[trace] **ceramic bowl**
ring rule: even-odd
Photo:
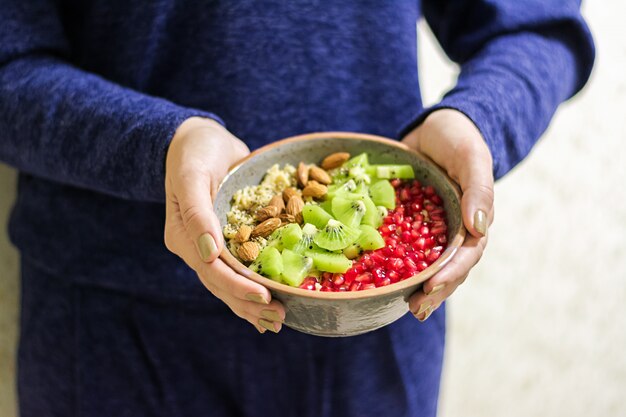
[[[335,152],[349,152],[352,156],[367,151],[371,163],[409,164],[413,166],[417,179],[424,184],[433,185],[443,199],[448,221],[448,246],[437,261],[423,271],[412,277],[391,285],[374,289],[352,292],[324,292],[299,289],[271,280],[253,272],[240,262],[227,250],[222,251],[221,257],[229,266],[242,275],[269,288],[273,297],[281,301],[287,310],[284,325],[308,334],[333,337],[357,335],[371,331],[391,323],[408,312],[408,299],[424,282],[442,268],[452,258],[465,237],[465,229],[462,222],[460,207],[460,192],[456,184],[432,161],[397,141],[377,136],[344,132],[327,132],[302,135],[275,142],[255,151],[231,169],[221,184],[214,201],[214,208],[222,224],[226,224],[226,214],[230,210],[232,197],[236,191],[246,186],[259,184],[267,170],[276,163],[282,166],[287,163],[297,166],[299,162],[318,163],[326,156]]]

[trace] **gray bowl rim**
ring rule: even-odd
[[[320,300],[353,300],[378,297],[388,295],[392,293],[400,293],[411,287],[419,285],[437,273],[451,260],[465,240],[466,230],[461,220],[458,230],[454,231],[454,237],[448,242],[448,246],[438,259],[426,269],[411,277],[389,285],[366,290],[341,292],[331,292],[313,291],[289,286],[265,277],[252,271],[234,257],[226,247],[221,251],[220,258],[229,266],[238,273],[251,280],[262,285],[272,291],[288,294],[299,297],[312,298]],[[248,161],[258,155],[287,143],[299,142],[324,139],[351,139],[381,143],[398,148],[414,155],[443,177],[453,190],[460,207],[461,193],[459,186],[449,177],[445,171],[426,156],[410,148],[397,140],[375,135],[359,133],[337,131],[335,132],[317,132],[294,136],[273,142],[257,149],[231,167],[229,171],[219,185],[216,195],[232,175]]]

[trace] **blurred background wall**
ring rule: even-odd
[[[626,15],[626,3],[616,0],[588,2],[582,7],[596,38],[598,53],[595,71],[585,91],[560,109],[550,128],[528,159],[496,185],[496,220],[490,231],[490,243],[480,264],[448,303],[449,332],[440,406],[440,417],[532,416],[607,417],[626,416],[626,263],[626,57],[622,16]],[[0,164],[0,417],[16,417],[14,377],[19,295],[18,256],[6,237],[6,221],[15,193],[15,172]],[[426,103],[434,103],[453,83],[457,68],[445,59],[425,25],[420,23],[421,80]]]

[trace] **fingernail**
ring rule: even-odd
[[[249,293],[245,295],[246,299],[253,302],[266,305],[270,303],[264,298],[262,294],[258,293]]]
[[[419,308],[418,313],[417,311],[416,316],[418,316],[425,312],[427,309],[431,308],[432,304],[431,302],[426,302],[428,303],[422,303]]]
[[[426,321],[431,315],[432,313],[435,309],[431,306],[429,306],[426,310],[423,318],[418,318],[419,321],[422,322]]]
[[[278,312],[274,310],[262,310],[260,314],[261,316],[262,317],[268,320],[276,322],[281,322],[283,321],[280,316]]]
[[[280,330],[280,323],[277,323],[273,322],[263,319],[259,319],[258,323],[262,327],[275,333],[278,333]]]
[[[475,212],[474,217],[474,229],[479,233],[484,236],[486,234],[487,228],[487,222],[486,215],[484,211],[479,209]]]
[[[197,243],[200,257],[204,262],[208,262],[208,261],[213,253],[217,252],[217,246],[214,239],[210,233],[205,233],[199,237]]]
[[[432,288],[432,289],[427,295],[431,296],[436,294],[440,292],[445,286],[445,284],[440,284],[436,286]]]
[[[254,326],[260,334],[264,334],[266,331],[267,330],[259,326]]]

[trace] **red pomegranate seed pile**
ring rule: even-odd
[[[418,180],[403,180],[395,179],[390,182],[396,190],[396,208],[389,211],[378,230],[386,242],[386,247],[373,251],[366,251],[354,261],[352,268],[343,274],[324,272],[319,279],[312,277],[305,278],[300,288],[315,291],[317,283],[321,284],[320,291],[333,291],[337,292],[365,290],[388,285],[409,278],[422,271],[437,260],[448,244],[446,234],[447,228],[446,217],[441,198],[432,186],[422,186]]]

